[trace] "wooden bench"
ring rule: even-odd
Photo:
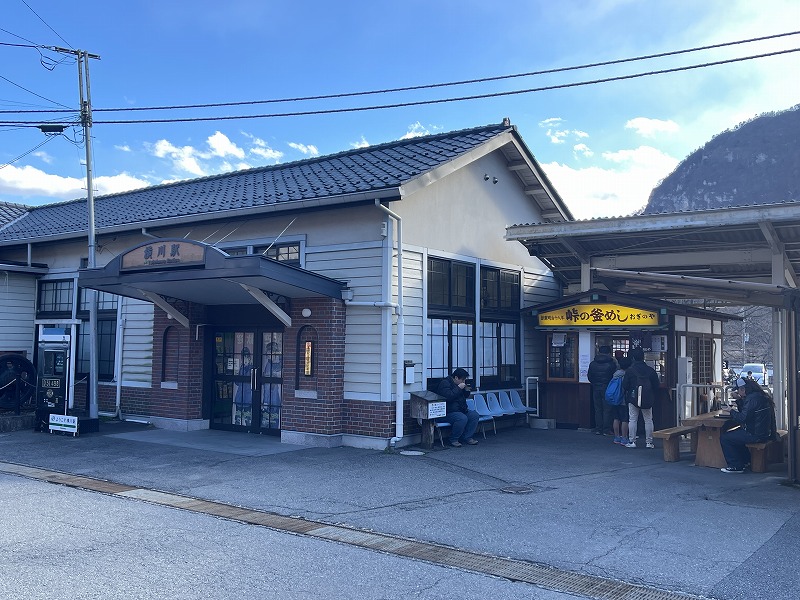
[[[746,445],[750,452],[751,458],[751,463],[750,468],[753,473],[763,473],[767,471],[767,467],[769,463],[783,463],[784,441],[789,432],[782,430],[778,430],[778,440],[769,440],[765,442],[753,443]]]
[[[660,430],[653,432],[653,438],[663,439],[663,453],[665,462],[674,462],[679,461],[680,457],[679,442],[682,435],[695,434],[699,429],[699,425],[682,425],[680,426]],[[692,448],[696,448],[693,435]]]

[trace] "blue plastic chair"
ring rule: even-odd
[[[478,412],[479,416],[478,422],[481,428],[481,432],[485,440],[486,436],[485,431],[485,422],[490,421],[494,424],[494,419],[488,412],[488,407],[486,410],[486,414],[481,414],[481,412],[478,408],[478,403],[476,399],[479,398],[485,409],[485,401],[480,394],[476,394],[475,396],[467,399],[467,403],[468,409]]]
[[[537,408],[527,407],[523,403],[519,394],[516,390],[510,390],[510,396],[512,405],[518,412],[523,413],[530,413],[532,414],[537,412]]]
[[[482,394],[474,394],[474,401],[475,409],[480,416],[479,422],[491,421],[493,425],[495,436],[496,434],[496,426],[494,418],[488,407],[485,399]],[[485,431],[483,431],[484,436],[485,438]]]
[[[501,407],[505,412],[507,414],[516,414],[520,412],[512,404],[510,397],[506,391],[500,391],[498,394],[499,402]]]
[[[487,405],[490,412],[492,416],[496,418],[506,415],[506,413],[501,407],[498,400],[497,396],[492,392],[487,393]]]
[[[446,447],[445,446],[443,441],[443,437],[441,431],[443,428],[447,428],[451,427],[451,423],[447,422],[441,422],[437,421],[434,425],[435,425],[435,430],[438,432],[442,448]]]

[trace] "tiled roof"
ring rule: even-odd
[[[28,207],[23,205],[5,202],[0,201],[0,227],[3,226],[24,214]]]
[[[180,182],[155,186],[123,193],[95,197],[95,225],[97,229],[175,218],[209,215],[216,212],[255,209],[298,201],[340,197],[362,193],[370,194],[393,189],[479,146],[491,138],[512,129],[509,125],[498,124],[441,134],[408,139],[291,163],[274,165]],[[88,226],[86,199],[29,208],[25,217],[0,228],[0,243],[87,232]]]

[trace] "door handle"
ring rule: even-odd
[[[253,391],[257,391],[257,381],[258,383],[257,371],[254,367],[253,369],[252,367],[250,375],[250,380],[251,388]]]

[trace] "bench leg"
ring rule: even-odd
[[[679,443],[680,437],[677,436],[672,438],[663,440],[663,446],[664,462],[676,462],[680,460]]]
[[[750,449],[751,461],[751,471],[755,473],[763,473],[767,471],[767,463],[766,459],[767,455],[766,449]]]

